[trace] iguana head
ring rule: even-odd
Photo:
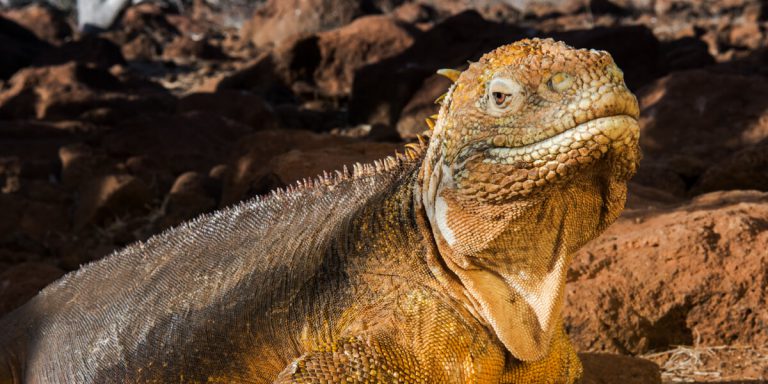
[[[626,197],[626,182],[635,172],[639,158],[638,141],[638,102],[624,84],[622,73],[607,52],[574,48],[552,40],[529,39],[501,47],[485,55],[463,72],[442,72],[456,81],[444,98],[424,162],[419,188],[424,206],[440,257],[453,278],[463,287],[465,304],[493,330],[508,350],[520,360],[531,361],[544,357],[555,328],[560,325],[560,310],[568,261],[571,254],[615,220],[623,207]]]

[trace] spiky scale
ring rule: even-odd
[[[436,124],[434,120],[430,118],[426,118],[425,121],[428,126],[430,130],[433,130]]]
[[[458,79],[462,72],[454,69],[440,69],[435,72],[436,73],[445,77],[455,83]]]

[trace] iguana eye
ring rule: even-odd
[[[496,105],[501,106],[505,101],[509,95],[504,93],[498,92],[493,92],[492,95]]]
[[[518,83],[510,79],[504,78],[495,78],[488,83],[487,104],[487,111],[493,115],[499,115],[517,111],[521,106],[524,100],[523,89]]]

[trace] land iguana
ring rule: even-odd
[[[626,184],[638,164],[638,104],[610,55],[603,51],[576,49],[550,39],[527,39],[491,51],[463,71],[439,70],[454,81],[441,103],[428,144],[413,144],[402,154],[333,175],[327,175],[199,218],[117,252],[61,278],[0,322],[0,383],[238,382],[275,383],[385,382],[392,383],[574,383],[581,375],[581,365],[565,333],[561,312],[567,268],[572,253],[615,221],[626,200]]]

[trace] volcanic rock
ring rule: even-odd
[[[188,62],[193,59],[216,60],[221,60],[227,57],[218,47],[211,45],[205,36],[195,37],[188,35],[180,35],[164,47],[163,52],[163,58],[167,60],[174,60],[184,62]]]
[[[414,36],[418,31],[394,20],[388,16],[367,16],[362,17],[343,27],[318,34],[318,43],[320,55],[320,61],[315,74],[315,81],[322,92],[330,96],[347,96],[351,91],[355,71],[366,65],[378,62],[398,54],[412,45],[414,41]]]
[[[476,60],[484,53],[499,46],[516,40],[525,36],[525,31],[519,28],[485,21],[476,11],[467,11],[451,17],[427,31],[417,36],[412,46],[398,55],[364,67],[356,72],[350,99],[350,119],[352,123],[382,124],[395,126],[404,107],[422,85],[426,78],[433,75],[439,68],[463,68],[470,59]]]
[[[397,130],[401,138],[414,138],[429,129],[424,119],[435,114],[439,111],[439,105],[436,105],[435,101],[438,97],[447,92],[451,84],[450,80],[440,75],[435,74],[426,79],[422,87],[413,95],[404,108],[397,124]]]
[[[270,105],[261,97],[246,91],[228,90],[222,90],[214,93],[193,93],[179,99],[178,106],[179,112],[183,113],[197,111],[205,111],[237,121],[259,130],[266,130],[278,128],[277,116]]]
[[[114,93],[121,88],[120,81],[107,71],[73,62],[61,65],[46,67],[30,67],[20,71],[10,80],[8,88],[0,92],[0,116],[21,118],[30,117],[35,117],[39,119],[59,119],[75,116],[94,108],[113,106],[121,102],[140,101],[141,97],[133,96],[124,96]]]
[[[14,265],[0,273],[0,317],[20,306],[33,297],[41,290],[49,284],[63,275],[64,271],[48,263],[36,262],[27,262]]]
[[[207,112],[196,111],[173,115],[150,114],[125,121],[115,126],[102,140],[102,147],[109,155],[127,157],[142,156],[177,175],[189,171],[207,172],[210,167],[221,162],[221,159],[226,158],[239,138],[253,131],[250,127],[232,120]]]
[[[234,157],[231,178],[224,186],[222,204],[226,205],[244,198],[266,193],[275,188],[285,186],[284,181],[279,180],[272,171],[272,167],[278,165],[271,161],[277,156],[292,150],[303,151],[309,151],[320,148],[332,148],[347,144],[355,143],[353,139],[328,135],[323,135],[301,130],[292,130],[288,131],[267,131],[257,132],[242,138],[239,142]],[[303,177],[310,177],[318,174],[316,173],[311,175],[303,175]],[[285,177],[291,181],[295,180]]]
[[[676,345],[693,345],[694,341],[707,345],[753,344],[762,345],[768,342],[768,314],[761,309],[768,298],[768,253],[759,251],[768,248],[768,193],[752,191],[731,191],[706,194],[681,204],[663,204],[629,210],[602,235],[577,253],[569,271],[566,287],[565,318],[566,327],[578,350],[603,351],[635,354],[669,349]]]
[[[768,191],[768,139],[756,145],[745,148],[737,152],[720,162],[715,163],[704,172],[693,187],[691,193],[696,194],[721,190],[744,189],[751,189]]]
[[[658,366],[654,363],[643,359],[626,356],[601,353],[580,353],[579,357],[582,363],[584,370],[583,384],[612,384],[616,383],[627,384],[662,384],[661,375]]]
[[[34,64],[38,66],[59,65],[73,61],[91,66],[96,66],[106,69],[114,65],[127,63],[122,55],[120,47],[108,39],[93,35],[85,35],[76,40],[68,41],[53,49],[45,51],[34,60]]]
[[[721,171],[727,166],[736,171],[734,165],[746,160],[739,178],[749,177],[742,172],[757,171],[756,176],[760,175],[759,166],[748,164],[756,159],[751,155],[744,155],[729,165],[722,164],[735,152],[751,147],[768,138],[768,80],[761,77],[714,73],[710,71],[695,70],[674,73],[655,82],[638,93],[641,109],[641,146],[645,155],[644,163],[653,164],[654,172],[664,168],[667,172],[677,173],[690,189],[707,169],[716,165]],[[726,178],[718,181],[718,188],[731,189],[746,185],[758,185],[735,182],[733,186],[728,187],[725,182],[734,178]],[[652,180],[641,165],[638,181]],[[708,187],[701,190],[712,190]]]
[[[272,172],[283,185],[293,184],[297,181],[318,176],[324,171],[330,172],[336,170],[340,170],[345,166],[350,167],[357,162],[368,163],[393,155],[401,146],[400,144],[359,142],[345,145],[303,151],[299,150],[293,150],[274,158],[270,167]]]
[[[72,29],[66,19],[66,15],[62,12],[44,3],[33,3],[21,8],[11,9],[1,15],[11,20],[35,34],[39,39],[52,44],[59,44],[72,35]]]
[[[90,180],[81,187],[80,196],[74,218],[75,229],[80,229],[89,224],[101,224],[113,220],[121,218],[122,216],[139,214],[147,211],[153,196],[149,187],[142,181],[134,176],[121,174],[112,174]]]
[[[39,39],[30,31],[16,23],[0,15],[0,58],[0,79],[8,79],[18,70],[32,63],[35,58],[42,52],[52,47],[49,44]]]
[[[251,20],[245,23],[241,33],[244,39],[249,40],[257,47],[266,47],[276,45],[288,38],[298,35],[307,35],[317,32],[343,26],[364,13],[360,0],[268,0],[261,8],[257,10]]]
[[[175,225],[199,215],[199,214],[211,211],[217,207],[217,202],[216,195],[220,194],[220,185],[217,185],[214,179],[196,172],[187,172],[178,176],[166,198],[165,207],[166,215],[162,218],[161,227],[167,227]]]
[[[115,172],[115,161],[84,143],[76,143],[63,146],[59,149],[59,156],[61,164],[61,177],[63,185],[70,188],[75,188],[92,179]]]

